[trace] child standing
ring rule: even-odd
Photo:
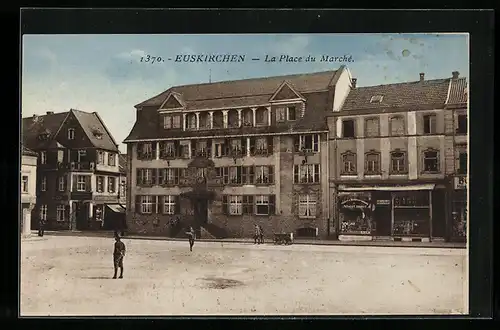
[[[186,233],[188,236],[189,241],[190,251],[192,251],[192,247],[193,248],[196,235],[192,226],[191,225],[189,232],[186,232]]]

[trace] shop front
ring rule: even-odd
[[[467,235],[467,218],[468,220],[467,211],[467,176],[461,176],[459,177],[454,177],[453,183],[452,200],[452,235],[451,239],[454,241],[458,241],[465,242]]]
[[[433,225],[433,214],[440,214],[438,210],[433,210],[433,195],[438,194],[434,189],[436,184],[420,184],[422,185],[388,186],[359,186],[355,187],[339,186],[339,239],[353,238],[353,235],[362,235],[369,239],[384,239],[408,241],[429,241],[433,234],[433,227],[439,232],[444,231],[444,216],[440,223]],[[442,222],[443,226],[438,225]]]

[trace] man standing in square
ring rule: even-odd
[[[123,259],[125,255],[126,250],[125,245],[121,240],[119,236],[120,235],[115,235],[115,240],[113,256],[114,264],[114,274],[113,279],[117,279],[117,271],[119,267],[120,269],[120,274],[119,279],[123,278]]]

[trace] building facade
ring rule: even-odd
[[[175,236],[180,228],[193,224],[203,233],[218,237],[252,237],[256,223],[262,226],[267,237],[277,232],[293,232],[296,236],[325,237],[329,235],[328,220],[330,216],[328,129],[325,116],[339,109],[350,88],[351,80],[349,71],[343,67],[334,71],[173,87],[166,91],[136,106],[137,112],[136,122],[126,141],[128,162],[127,185],[127,225],[130,232]]]
[[[21,167],[20,196],[21,201],[20,224],[20,231],[22,236],[25,237],[30,236],[31,230],[31,212],[35,207],[37,199],[36,187],[37,177],[37,153],[23,146],[22,145],[21,154]]]
[[[37,169],[37,203],[32,213],[32,226],[38,229],[38,220],[43,219],[46,223],[45,228],[49,230],[74,230],[97,229],[103,228],[103,222],[106,204],[118,204],[119,179],[118,146],[97,113],[90,113],[72,109],[67,112],[58,113],[48,112],[44,115],[23,118],[22,124],[24,144],[38,154]]]
[[[330,226],[334,227],[339,239],[358,239],[362,240],[383,239],[421,241],[446,239],[449,227],[447,202],[449,182],[447,172],[449,167],[447,155],[454,152],[454,144],[449,144],[447,119],[450,111],[446,109],[453,78],[426,80],[422,72],[419,80],[413,82],[356,88],[356,80],[341,110],[328,118],[330,137],[330,154],[335,155],[330,161],[330,193],[333,197],[332,212],[334,218]]]

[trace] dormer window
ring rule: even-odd
[[[296,107],[294,106],[290,106],[288,107],[287,108],[287,120],[293,121],[296,120]]]
[[[381,95],[374,95],[376,96],[372,96],[370,100],[370,103],[381,103],[383,99],[383,96]]]
[[[75,130],[73,128],[69,128],[67,133],[68,140],[74,140],[75,136]]]

